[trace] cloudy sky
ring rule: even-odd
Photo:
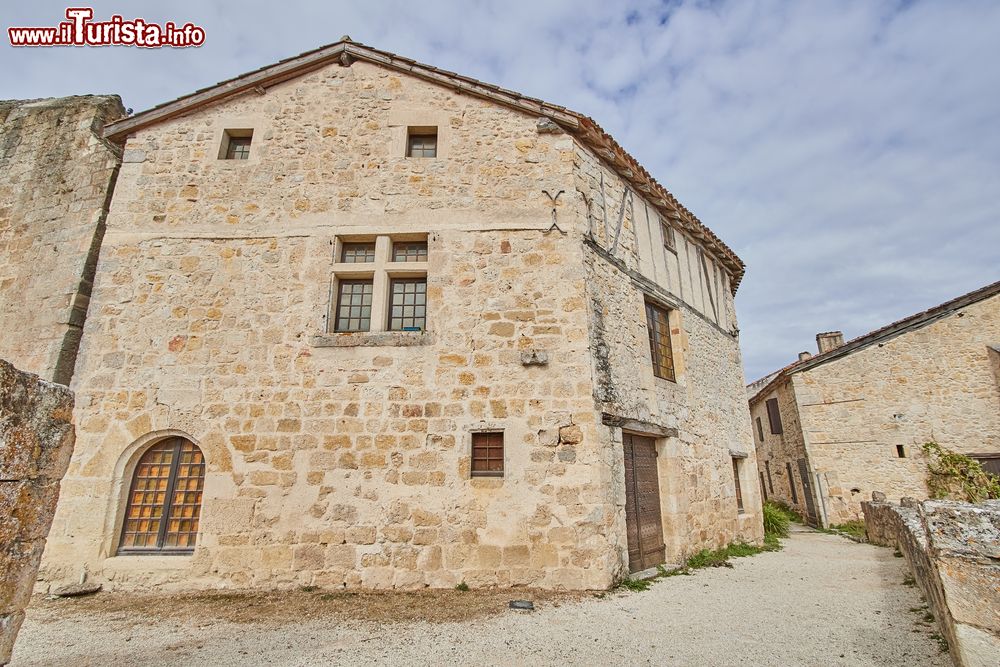
[[[608,2],[604,0],[509,0],[505,2],[376,1],[110,2],[93,0],[97,19],[116,13],[157,22],[193,22],[206,28],[207,43],[199,49],[74,48],[12,49],[4,36],[0,50],[0,99],[116,92],[137,111],[243,72],[339,39],[340,35],[561,104],[594,117],[747,262],[748,274],[737,296],[747,379],[756,379],[815,346],[814,333],[839,328],[850,338],[1000,278],[1000,1],[856,1]],[[61,21],[66,4],[36,0],[3,7],[2,24],[48,26]]]

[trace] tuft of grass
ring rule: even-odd
[[[772,501],[768,501],[763,504],[762,512],[765,535],[772,535],[775,537],[787,537],[791,520],[790,513]]]
[[[897,558],[902,558],[903,556],[902,552],[897,548],[892,555]]]
[[[907,573],[905,576],[902,583],[903,585],[912,587],[916,585],[916,581],[912,574]]]
[[[943,636],[938,633],[934,633],[929,636],[933,639],[938,642],[939,651],[942,653],[948,652],[949,646],[947,639]]]
[[[842,524],[832,525],[831,528],[835,531],[847,534],[860,540],[866,539],[866,530],[864,522],[859,520],[852,520]]]
[[[303,592],[308,592],[306,593],[313,592],[319,590],[319,586],[313,585],[303,585],[299,586],[299,590]]]
[[[644,579],[640,580],[627,578],[620,583],[620,587],[635,592],[639,592],[647,590],[651,585],[653,579]]]
[[[464,581],[461,582],[455,586],[455,590],[463,592],[467,592],[471,589],[470,588],[466,582]]]

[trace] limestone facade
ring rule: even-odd
[[[120,149],[102,136],[104,125],[125,115],[118,96],[85,96],[21,101],[0,101],[0,302],[0,356],[21,369],[64,384],[70,381],[85,317],[106,215],[120,160]]]
[[[662,247],[657,209],[575,133],[536,114],[376,63],[378,54],[331,62],[295,77],[130,130],[108,222],[73,388],[77,395],[77,444],[43,564],[42,585],[89,576],[112,588],[289,587],[298,585],[387,587],[522,586],[604,589],[628,574],[622,430],[656,437],[663,530],[669,562],[699,549],[762,536],[733,302],[738,277],[720,244],[680,209],[674,221],[676,253]],[[176,436],[199,447],[206,464],[196,547],[188,555],[120,555],[125,510],[136,464],[149,448]],[[387,286],[394,277],[426,275],[427,313],[424,331],[387,331]],[[374,286],[370,331],[338,334],[331,319],[340,281],[371,278]],[[670,310],[676,381],[653,378],[644,307],[647,298]],[[503,433],[503,476],[472,476],[472,439],[480,432]],[[437,158],[406,157],[407,136],[415,129],[437,128]],[[249,160],[219,159],[229,130],[252,131]],[[393,243],[427,240],[427,261],[391,262]],[[374,262],[341,262],[344,243],[375,242]],[[737,510],[732,458],[741,469],[744,510]]]
[[[798,461],[805,461],[817,520],[827,525],[861,518],[861,502],[877,490],[896,502],[902,497],[927,498],[926,464],[921,445],[932,440],[953,451],[974,455],[1000,455],[1000,379],[994,371],[1000,339],[1000,283],[996,283],[857,339],[822,355],[799,361],[756,390],[750,401],[751,416],[762,421],[763,440],[754,427],[759,459],[764,470],[770,468],[774,483],[774,496],[808,513]],[[770,433],[766,400],[777,399],[784,433]],[[791,465],[797,493],[793,503],[787,479],[787,464]]]

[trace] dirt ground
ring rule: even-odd
[[[40,597],[33,603],[15,649],[12,667],[39,665],[286,665],[368,664],[417,665],[514,663],[520,665],[820,665],[946,667],[951,663],[932,636],[935,631],[917,589],[905,583],[905,564],[889,550],[855,543],[838,536],[800,530],[785,542],[783,551],[734,560],[734,567],[709,569],[657,581],[647,591],[563,594],[538,591],[427,591],[404,593],[304,590],[282,593],[217,593],[181,596],[101,594],[87,598],[49,600]],[[534,600],[535,612],[511,611],[507,602],[520,597]]]

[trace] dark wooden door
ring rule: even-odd
[[[665,562],[665,553],[660,509],[657,458],[654,439],[632,435],[627,433],[623,435],[624,447],[626,499],[626,522],[630,572],[640,571]]]

